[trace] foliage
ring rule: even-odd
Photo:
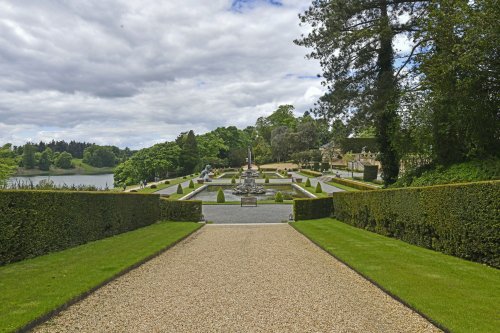
[[[62,152],[56,157],[55,158],[54,163],[56,167],[63,169],[68,169],[73,168],[72,160],[73,158],[70,153],[66,152]]]
[[[200,160],[197,142],[196,138],[193,131],[189,131],[184,140],[181,147],[181,152],[179,158],[179,165],[183,170],[185,174],[190,174],[194,172],[196,166],[199,164]]]
[[[266,174],[264,182],[266,183],[266,184],[270,182],[270,180],[268,176]]]
[[[378,166],[376,165],[366,165],[364,166],[363,175],[363,180],[366,181],[372,181],[377,179],[378,171]]]
[[[183,194],[184,192],[181,184],[178,184],[176,193],[179,194]]]
[[[159,216],[158,203],[158,196],[137,194],[100,192],[33,191],[17,191],[5,190],[0,192],[0,252],[0,264],[7,263],[41,255],[50,252],[57,251],[145,226],[156,222]]]
[[[377,140],[374,138],[345,138],[340,141],[340,145],[342,153],[348,153],[346,152],[356,153],[361,153],[364,147],[366,152],[370,152],[374,153],[379,151]]]
[[[13,174],[16,168],[15,153],[11,149],[10,143],[0,147],[0,187],[5,185],[6,180]]]
[[[374,185],[370,185],[366,184],[360,182],[352,181],[348,179],[334,177],[329,181],[334,184],[338,184],[350,187],[359,190],[364,191],[375,190],[379,188]]]
[[[225,196],[223,191],[222,188],[219,188],[217,194],[217,200],[216,198],[217,203],[224,203],[225,201]]]
[[[112,167],[116,165],[117,161],[117,157],[110,146],[101,146],[93,145],[88,147],[84,150],[83,157],[83,162],[95,167]]]
[[[202,219],[202,202],[197,200],[173,200],[162,198],[160,198],[160,220],[179,221],[184,221],[197,222]]]
[[[24,146],[23,150],[22,161],[23,167],[27,169],[31,169],[35,168],[36,164],[35,155],[36,148],[30,143],[28,143]]]
[[[276,192],[275,197],[275,202],[278,203],[282,203],[284,199],[283,195],[281,191],[277,191],[279,192]]]
[[[322,190],[321,184],[318,180],[316,187],[315,188],[315,193],[320,193],[324,192]]]
[[[194,180],[190,180],[189,184],[189,188],[193,189],[195,186],[194,182],[192,181]]]
[[[293,203],[293,207],[294,217],[295,221],[304,220],[314,219],[332,216],[333,210],[333,202],[331,197],[326,197],[324,198],[315,198],[317,199],[306,198],[294,199]]]
[[[443,254],[357,228],[335,220],[326,219],[307,221],[290,224],[296,229],[331,254],[393,296],[441,326],[445,331],[466,333],[473,332],[493,332],[497,330],[497,305],[500,301],[498,290],[500,283],[500,271],[494,268]]]
[[[231,184],[236,184],[236,178],[234,175],[231,179]]]
[[[416,169],[404,174],[392,187],[405,187],[426,186],[442,184],[458,183],[473,182],[489,180],[496,180],[500,179],[500,158],[490,158],[488,159],[471,161],[452,165],[448,167],[430,165]]]
[[[40,170],[47,171],[49,170],[52,163],[53,153],[51,149],[50,148],[46,148],[41,154],[38,162],[38,166]]]
[[[108,191],[108,188],[99,188],[95,186],[91,185],[69,185],[65,184],[61,185],[56,185],[51,179],[45,179],[35,184],[30,180],[28,181],[24,181],[18,180],[9,184],[6,188],[13,190],[37,190],[66,191]]]
[[[306,180],[305,185],[303,186],[307,187],[311,187],[311,184],[309,176]]]
[[[334,193],[333,197],[335,217],[343,222],[387,236],[397,238],[407,242],[466,259],[489,264],[496,267],[500,267],[500,229],[498,223],[498,212],[500,208],[500,181],[463,184],[443,185],[428,187],[362,192]]]
[[[2,278],[2,293],[0,293],[0,332],[26,331],[22,327],[56,309],[60,309],[72,302],[75,298],[88,292],[111,279],[162,251],[201,227],[201,223],[156,223],[149,226],[94,242],[20,262],[0,267],[0,274]]]
[[[320,172],[315,171],[306,169],[302,169],[301,168],[300,173],[314,177],[318,177],[322,176],[322,173]]]

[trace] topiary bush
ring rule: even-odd
[[[170,182],[171,181],[168,180],[164,181],[164,184],[170,184]]]
[[[194,184],[193,180],[190,180],[189,184],[189,188],[194,189],[195,188],[195,184]]]
[[[318,182],[315,189],[315,193],[321,193],[323,192],[322,189],[320,182]]]
[[[41,255],[51,252],[58,251],[146,226],[156,222],[159,217],[159,195],[103,192],[40,191],[15,190],[17,191],[2,190],[0,196],[0,265]]]
[[[236,184],[236,179],[234,175],[231,180],[231,184]]]
[[[177,190],[176,193],[179,194],[183,194],[184,192],[181,184],[178,184]]]
[[[500,232],[498,211],[500,211],[500,181],[492,181],[463,184],[443,185],[427,187],[396,189],[376,191],[333,193],[333,200],[335,217],[340,220],[351,225],[387,236],[396,238],[406,242],[470,260],[488,264],[495,267],[500,267]]]
[[[295,221],[304,220],[323,218],[332,216],[333,212],[333,202],[331,196],[326,198],[320,198],[316,199],[306,198],[294,199],[293,205],[294,217]]]
[[[282,192],[278,191],[275,195],[275,202],[278,203],[283,203],[283,196]]]
[[[161,198],[159,203],[160,211],[160,220],[177,221],[183,221],[196,222],[201,220],[202,216],[202,201],[196,200],[181,200],[183,201]]]
[[[266,184],[270,182],[269,178],[267,176],[266,174],[264,182],[266,183]]]
[[[223,191],[220,187],[217,193],[217,203],[225,203],[225,196]]]
[[[149,187],[152,189],[156,189],[157,187],[157,185],[155,184],[153,184]]]
[[[311,183],[309,178],[308,177],[305,183],[305,187],[311,187]]]

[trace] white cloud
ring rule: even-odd
[[[302,33],[297,16],[311,1],[307,0],[281,1],[281,6],[271,4],[279,1],[257,1],[238,12],[231,10],[232,0],[199,1],[195,0],[147,1],[131,0],[62,2],[45,0],[0,2],[0,141],[21,144],[27,139],[75,139],[140,148],[156,142],[174,139],[182,131],[192,129],[199,133],[221,126],[235,125],[241,127],[253,125],[258,116],[270,114],[280,103],[292,103],[300,114],[310,108],[323,91],[319,79],[310,78],[321,72],[317,62],[303,59],[308,50],[294,45],[292,41]]]

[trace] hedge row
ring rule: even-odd
[[[363,191],[371,190],[375,190],[379,188],[377,186],[371,185],[366,184],[341,178],[336,178],[336,177],[331,179],[331,183],[336,183],[347,186],[353,188]]]
[[[321,172],[319,172],[307,169],[301,169],[300,172],[307,175],[314,177],[319,177],[323,175]]]
[[[93,192],[43,191],[31,191],[18,190],[14,191],[0,191],[0,265],[64,249],[132,230],[152,224],[158,220],[159,213],[158,196],[152,195],[125,193]]]
[[[294,221],[313,219],[328,217],[332,216],[333,208],[333,202],[331,196],[326,198],[322,198],[316,199],[306,198],[294,199],[293,205],[294,217]]]
[[[343,222],[387,236],[397,238],[406,242],[470,260],[488,264],[495,267],[500,267],[500,181],[492,181],[464,184],[443,185],[428,187],[412,188],[365,192],[334,193],[333,198],[335,217]]]
[[[183,201],[173,200],[162,198],[160,200],[160,220],[179,221],[185,221],[196,222],[201,220],[202,216],[202,201],[196,200]]]

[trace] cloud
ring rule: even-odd
[[[310,108],[323,89],[315,76],[322,71],[316,61],[303,59],[308,50],[294,45],[292,41],[302,33],[297,16],[311,1],[307,0],[255,0],[249,1],[215,0],[204,2],[195,0],[145,1],[138,0],[76,1],[25,0],[0,3],[0,141],[21,144],[27,140],[74,139],[141,148],[156,142],[174,139],[181,131],[193,129],[199,134],[221,126],[235,125],[241,127],[253,125],[257,117],[268,115],[282,103],[295,104],[298,115]]]

